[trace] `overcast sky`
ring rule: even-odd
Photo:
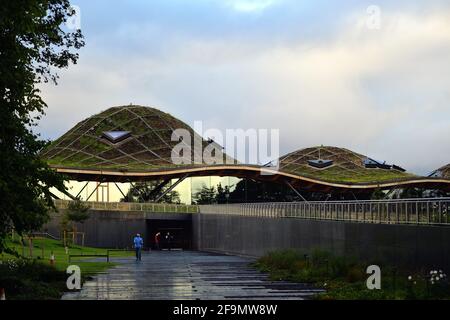
[[[205,128],[271,128],[280,129],[281,154],[301,148],[322,144],[345,147],[374,158],[401,165],[413,172],[423,174],[450,162],[450,1],[415,0],[401,1],[213,0],[154,0],[150,1],[72,0],[81,10],[81,28],[85,36],[86,46],[81,50],[78,64],[60,72],[59,86],[42,86],[43,95],[49,107],[38,129],[44,139],[55,139],[81,120],[108,107],[132,103],[157,107],[192,125],[197,120],[203,120]],[[376,24],[373,8],[380,10],[380,24]]]

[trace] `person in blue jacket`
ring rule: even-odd
[[[134,237],[133,244],[134,242],[134,246],[136,253],[136,261],[141,261],[141,252],[143,245],[143,240],[139,233]]]

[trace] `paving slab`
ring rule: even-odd
[[[294,299],[299,300],[311,298],[312,295],[322,291],[307,284],[268,280],[268,274],[261,273],[249,265],[255,260],[249,258],[194,251],[154,251],[142,254],[142,261],[136,261],[132,258],[118,258],[111,260],[119,264],[103,273],[97,275],[85,283],[80,291],[65,293],[61,299],[68,300],[206,300],[242,299],[249,300],[281,299],[286,300]]]

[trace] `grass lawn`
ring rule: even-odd
[[[366,273],[366,268],[373,263],[362,263],[352,258],[336,257],[326,252],[314,251],[309,256],[293,250],[284,250],[269,253],[258,260],[254,265],[260,271],[269,273],[272,280],[285,280],[303,283],[311,283],[320,288],[326,289],[326,293],[317,294],[314,299],[349,300],[379,300],[450,299],[450,287],[448,278],[445,274],[445,270],[441,273],[437,270],[428,270],[412,271],[400,270],[387,265],[379,264],[381,271],[381,289],[369,290],[366,285],[366,280],[370,275]]]
[[[27,239],[24,246],[17,236],[14,240],[8,239],[6,243],[7,248],[15,251],[17,255],[5,253],[0,254],[0,287],[5,288],[7,299],[59,299],[66,289],[65,283],[67,278],[66,269],[69,265],[76,265],[80,267],[83,281],[96,273],[103,272],[116,264],[113,262],[106,262],[106,258],[100,258],[93,262],[91,257],[79,257],[73,258],[69,263],[69,255],[107,255],[107,249],[76,246],[69,246],[67,252],[61,241],[43,238],[33,238],[32,252]],[[132,252],[126,251],[120,252],[114,251],[110,253],[110,258],[133,256]],[[52,253],[55,258],[54,265],[51,265],[50,260]]]

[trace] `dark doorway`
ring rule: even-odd
[[[155,236],[158,232],[161,234],[160,241],[160,249],[180,249],[187,250],[191,249],[192,243],[192,224],[190,220],[152,220],[147,220],[147,235],[148,239],[146,240],[150,248],[155,249],[157,248],[155,241]],[[169,233],[171,238],[169,243],[166,239],[166,234]]]

